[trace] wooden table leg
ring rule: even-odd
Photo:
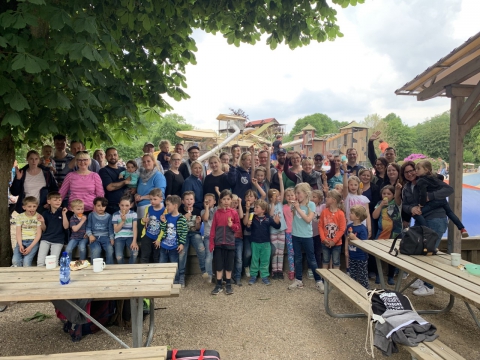
[[[130,301],[131,308],[132,330],[132,342],[134,348],[142,347],[143,337],[143,298],[131,298]]]

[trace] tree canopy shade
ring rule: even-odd
[[[328,115],[320,113],[314,113],[316,114],[309,115],[299,119],[296,121],[286,141],[293,138],[293,136],[301,131],[305,126],[309,125],[313,126],[316,130],[316,135],[319,136],[326,134],[339,132],[340,127],[344,126],[348,124],[347,122],[340,122],[336,120],[332,120]]]

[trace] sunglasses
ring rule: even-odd
[[[84,150],[80,151],[76,152],[78,153],[83,154],[88,154],[88,151]]]

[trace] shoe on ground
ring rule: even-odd
[[[226,292],[225,290],[226,295],[232,295],[234,293],[231,285],[227,285],[226,288]]]
[[[410,288],[419,289],[423,287],[424,287],[424,282],[422,280],[418,279],[410,285]]]
[[[267,286],[271,285],[271,283],[269,279],[267,278],[269,277],[264,277],[266,278],[262,278],[263,285],[264,284]]]
[[[466,229],[464,228],[460,230],[461,232],[461,237],[464,238],[469,237],[469,235]]]
[[[245,267],[244,270],[245,270],[245,274],[247,278],[251,277],[250,270],[250,268],[249,267]]]
[[[369,278],[371,279],[375,279],[376,277],[376,276],[375,272],[369,272]]]
[[[313,279],[314,277],[313,273],[311,269],[308,269],[307,276],[308,279]]]
[[[185,288],[185,278],[184,276],[180,276],[179,281],[179,282],[181,286],[181,288]]]
[[[413,290],[413,295],[420,296],[429,296],[434,295],[434,290],[433,288],[431,289],[425,286],[424,286],[420,288],[414,291]]]
[[[375,280],[375,284],[380,284],[380,279],[379,275],[376,275]]]
[[[388,277],[387,283],[389,284],[387,285],[395,285],[395,282],[393,278],[392,277]]]
[[[256,277],[251,277],[248,283],[250,285],[251,285],[255,284],[256,280]]]
[[[208,275],[208,273],[204,273],[203,272],[202,277],[206,283],[210,283],[211,281],[212,276]]]
[[[277,274],[277,272],[273,272],[272,275],[272,280],[277,280],[278,279]]]
[[[397,268],[395,268],[394,275],[394,277],[397,277],[399,273],[399,269]]]
[[[406,280],[408,278],[409,274],[405,272],[404,271],[402,278],[402,280]]]
[[[236,281],[235,279],[235,284],[240,287],[243,286],[242,281],[241,283],[241,279],[237,279]]]
[[[321,281],[317,281],[316,283],[316,287],[319,292],[323,294],[324,292],[324,283]]]
[[[214,289],[212,290],[211,294],[213,295],[217,295],[223,291],[223,287],[219,285],[216,285]]]
[[[288,277],[289,280],[292,281],[295,279],[295,274],[292,270],[292,272],[289,272]]]
[[[284,273],[282,272],[277,272],[277,279],[280,280],[284,280]]]
[[[297,279],[296,278],[292,284],[288,286],[288,289],[291,290],[300,289],[304,287],[304,285],[302,281]]]

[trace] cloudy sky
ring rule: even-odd
[[[198,31],[193,34],[199,50],[196,54],[197,65],[187,67],[187,93],[192,97],[188,100],[179,102],[169,100],[175,112],[183,116],[198,128],[217,128],[216,115],[229,112],[229,108],[242,108],[252,120],[274,117],[290,129],[298,118],[318,112],[325,113],[333,119],[344,121],[362,121],[366,115],[376,113],[383,116],[395,111],[410,126],[449,109],[449,100],[445,98],[434,99],[426,102],[417,102],[415,97],[395,96],[394,91],[423,71],[480,30],[480,0],[366,0],[364,4],[344,9],[338,8],[338,23],[344,35],[333,42],[315,43],[293,50],[282,44],[272,51],[263,41],[253,45],[242,44],[239,48],[228,44],[221,34],[213,35]]]

